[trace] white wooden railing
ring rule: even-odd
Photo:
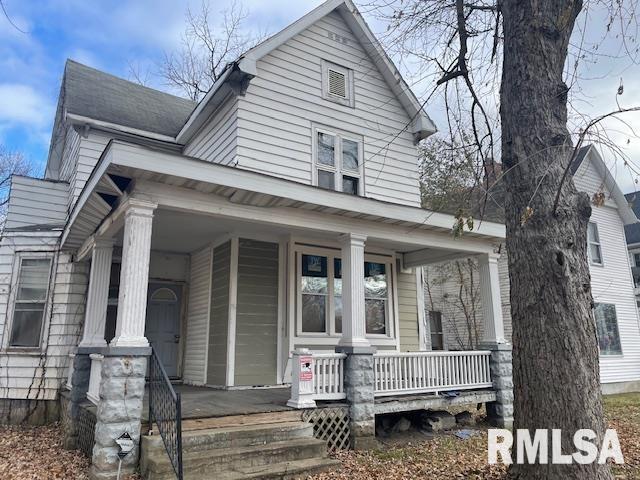
[[[89,385],[87,393],[87,399],[96,405],[98,404],[99,400],[100,385],[101,381],[102,364],[104,357],[102,354],[92,353],[94,354],[90,354],[91,364],[90,377],[89,381]]]
[[[408,353],[388,352],[379,352],[374,355],[374,376],[375,396],[386,396],[404,394],[432,392],[482,388],[492,386],[490,371],[490,351],[457,351],[455,352],[414,352]]]
[[[335,400],[347,398],[344,392],[344,362],[346,358],[346,354],[336,353],[312,353],[313,363],[312,362],[313,371],[313,396],[314,400]]]

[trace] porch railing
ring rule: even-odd
[[[151,430],[154,422],[155,423],[163,441],[166,450],[178,480],[183,480],[182,451],[181,398],[179,393],[175,391],[164,368],[153,348],[149,361],[148,377],[149,395],[149,426]]]
[[[314,400],[337,400],[346,398],[343,381],[344,377],[344,362],[346,358],[346,354],[334,353],[315,353],[312,355],[313,361],[313,396]]]
[[[102,375],[102,365],[104,358],[103,354],[93,353],[89,355],[91,361],[89,385],[86,396],[89,401],[96,405],[99,403],[100,393],[100,386]]]
[[[483,388],[492,386],[490,370],[490,351],[431,352],[392,353],[381,352],[374,354],[374,376],[375,396],[386,396],[402,394],[421,393]]]

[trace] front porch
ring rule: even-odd
[[[112,474],[118,449],[114,442],[115,431],[127,431],[137,444],[147,410],[144,395],[149,354],[169,376],[184,382],[165,396],[176,405],[171,418],[188,421],[316,408],[324,402],[336,402],[348,408],[353,446],[373,437],[376,413],[424,408],[444,402],[441,392],[454,391],[461,398],[507,406],[510,370],[495,367],[506,361],[495,248],[504,230],[488,224],[460,239],[451,239],[452,217],[323,190],[304,185],[114,142],[103,156],[80,199],[63,239],[66,248],[76,248],[78,261],[91,261],[84,331],[75,356],[69,382],[73,403],[86,397],[96,405],[96,445],[93,451],[95,477]],[[422,297],[421,265],[470,256],[478,256],[486,350],[469,352],[432,352]],[[511,411],[494,409],[493,413],[508,423]],[[153,374],[149,384],[168,382]],[[126,461],[128,469],[135,467],[135,459]]]

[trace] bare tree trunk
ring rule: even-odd
[[[504,59],[501,93],[502,158],[508,173],[505,177],[507,191],[506,206],[507,246],[509,257],[514,356],[514,428],[558,428],[563,430],[563,453],[574,453],[572,438],[576,430],[586,428],[597,432],[599,448],[605,427],[599,381],[598,352],[586,247],[586,228],[592,210],[586,194],[577,192],[572,180],[561,183],[561,179],[574,153],[567,126],[567,88],[562,77],[569,39],[582,4],[581,0],[503,0],[501,5],[504,29]],[[590,465],[514,465],[511,472],[516,478],[537,479],[611,479],[609,467],[595,463]]]

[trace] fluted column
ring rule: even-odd
[[[95,347],[97,348],[106,347],[105,334],[105,329],[108,299],[108,293],[112,260],[113,246],[113,239],[96,239],[92,251],[92,257],[86,307],[84,329],[82,339],[78,346],[81,347]]]
[[[145,324],[149,267],[153,213],[156,205],[152,203],[134,199],[130,199],[127,204],[124,223],[124,231],[120,285],[116,329],[116,334],[110,345],[117,347],[145,347],[149,345],[148,341],[145,336]]]
[[[364,248],[366,236],[355,234],[346,234],[341,236],[342,248],[342,294],[343,308],[342,337],[339,342],[340,347],[370,347],[370,343],[366,338],[364,281]]]
[[[483,343],[488,344],[497,344],[506,343],[504,332],[504,325],[502,313],[498,264],[499,254],[485,254],[478,257],[479,271],[479,282],[481,299],[483,311],[484,328]]]

